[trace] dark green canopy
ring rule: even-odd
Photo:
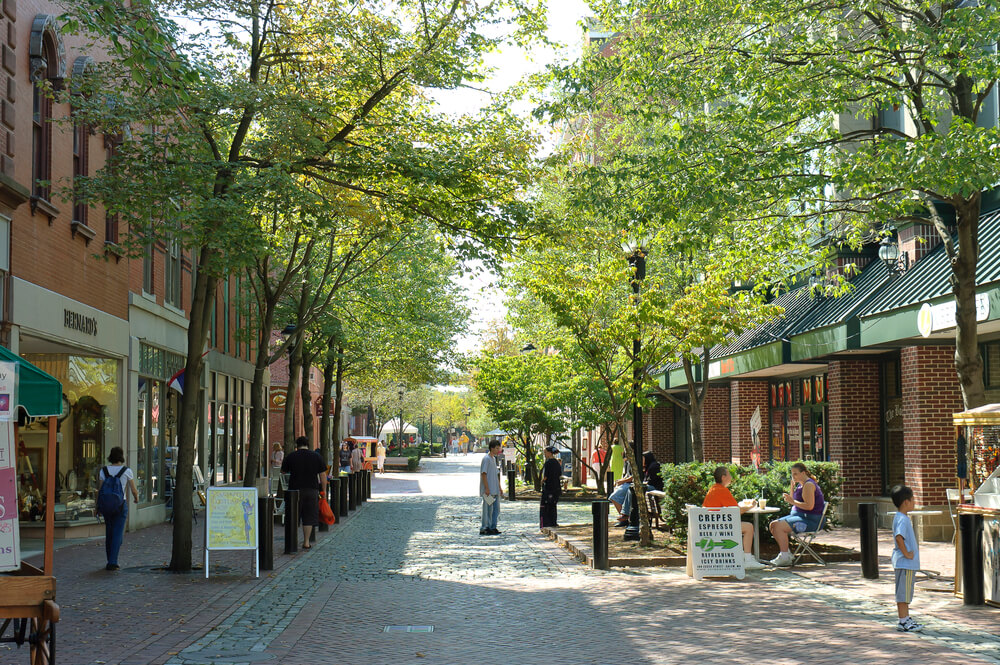
[[[31,417],[54,416],[60,415],[62,410],[62,386],[57,379],[16,355],[6,348],[0,346],[0,362],[13,362],[18,364],[18,406],[22,407]]]

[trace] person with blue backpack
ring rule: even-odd
[[[135,503],[138,504],[139,498],[132,470],[125,464],[124,453],[122,447],[116,446],[111,449],[108,458],[109,464],[99,471],[99,489],[96,502],[98,512],[103,516],[106,527],[106,551],[107,561],[106,570],[112,571],[119,570],[118,557],[123,540],[128,514],[128,503],[126,499],[126,490],[131,493]]]

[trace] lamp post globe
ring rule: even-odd
[[[641,371],[638,361],[641,350],[641,341],[638,329],[633,342],[633,389],[634,393],[633,420],[633,436],[632,447],[635,466],[632,470],[632,482],[629,489],[630,507],[627,526],[623,538],[627,541],[640,541],[640,526],[638,500],[635,483],[644,481],[642,462],[643,438],[642,413],[638,393],[642,384]],[[622,249],[633,272],[631,279],[634,306],[638,308],[640,303],[641,283],[646,273],[646,258],[649,252],[649,235],[643,234],[636,237],[626,237],[621,244]]]

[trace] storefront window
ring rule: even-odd
[[[883,487],[883,494],[887,495],[892,486],[905,483],[905,471],[903,417],[900,365],[898,357],[883,361],[881,368],[881,377],[883,401],[882,473]]]
[[[804,459],[817,460],[828,460],[825,425],[826,402],[826,378],[823,374],[791,380],[773,381],[770,386],[771,426],[770,460],[775,461],[791,461]]]
[[[119,361],[100,357],[63,354],[24,354],[25,359],[57,378],[63,384],[65,413],[58,421],[59,441],[56,454],[56,496],[55,521],[89,519],[96,519],[94,504],[97,488],[97,473],[105,463],[111,447],[122,445],[119,410]],[[20,487],[21,491],[37,496],[43,496],[46,490],[45,481],[47,430],[45,418],[29,421],[18,430],[19,446],[23,443],[25,453],[19,463],[19,470],[30,487]]]

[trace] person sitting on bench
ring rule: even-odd
[[[703,507],[711,508],[732,507],[738,507],[741,515],[751,509],[740,506],[728,488],[732,481],[732,476],[727,466],[718,466],[713,473],[715,483],[709,490],[703,502]],[[752,552],[754,536],[753,524],[743,521],[741,525],[744,554],[744,569],[761,569],[765,566],[754,558]]]

